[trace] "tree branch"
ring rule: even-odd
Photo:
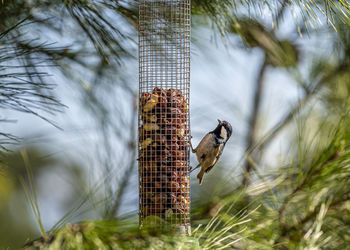
[[[253,103],[252,112],[249,124],[249,128],[246,140],[247,150],[245,151],[247,151],[255,144],[256,140],[256,136],[257,124],[259,113],[259,108],[261,103],[261,99],[264,86],[263,84],[263,80],[266,70],[268,64],[267,61],[266,54],[265,57],[260,69],[258,75],[256,83],[254,96]],[[250,181],[250,173],[253,167],[249,161],[245,160],[244,168],[244,172],[242,184],[245,186],[249,185]]]
[[[116,198],[110,212],[109,217],[112,217],[118,213],[122,200],[124,194],[129,182],[132,173],[136,165],[136,144],[135,146],[136,138],[136,132],[135,134],[136,127],[136,123],[135,119],[137,116],[137,105],[135,100],[134,102],[133,113],[131,119],[130,133],[129,150],[131,151],[131,155],[129,165],[125,171],[121,181],[119,185],[118,190],[116,197]]]
[[[259,143],[256,144],[254,148],[251,149],[251,152],[255,150],[263,151],[273,140],[277,135],[280,132],[292,121],[294,116],[299,113],[300,110],[316,95],[317,95],[322,88],[323,84],[331,80],[343,72],[348,70],[349,62],[345,62],[340,65],[331,73],[319,81],[312,90],[306,89],[306,96],[293,107],[278,124],[277,124],[268,132],[263,136]]]
[[[292,121],[294,116],[299,113],[299,112],[303,106],[304,107],[312,98],[318,91],[320,89],[314,90],[316,91],[308,92],[304,98],[300,101],[284,116],[279,123],[274,126],[271,130],[264,135],[259,144],[258,143],[254,149],[255,150],[263,151],[265,147],[269,145],[277,135],[280,132]]]

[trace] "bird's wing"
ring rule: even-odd
[[[221,156],[224,148],[224,144],[220,144],[222,145],[218,146],[215,152],[215,156],[216,154],[215,158],[210,166],[211,167],[208,167],[205,171],[205,173],[211,172],[210,171],[215,165]]]
[[[210,155],[210,151],[207,151],[211,148],[205,146],[211,143],[213,134],[207,133],[209,134],[205,135],[195,150],[196,150],[197,158],[199,162],[202,162],[209,153]]]

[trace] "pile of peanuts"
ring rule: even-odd
[[[166,218],[178,215],[188,215],[190,206],[188,164],[189,151],[188,140],[189,132],[187,127],[188,113],[188,104],[183,94],[180,90],[172,89],[166,89],[155,87],[151,93],[147,92],[141,93],[140,102],[140,116],[141,120],[139,130],[139,162],[140,184],[140,213],[143,218],[150,215],[155,215]]]

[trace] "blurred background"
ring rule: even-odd
[[[193,144],[197,145],[204,135],[216,127],[218,119],[229,121],[234,131],[220,161],[200,187],[193,173],[191,180],[192,212],[194,220],[210,217],[220,200],[230,193],[244,193],[245,205],[254,200],[265,208],[262,213],[269,214],[274,228],[279,236],[298,242],[308,232],[323,203],[345,214],[350,210],[349,169],[345,167],[338,171],[333,165],[321,175],[329,181],[326,187],[317,186],[325,183],[325,179],[317,179],[323,166],[347,148],[347,132],[338,133],[338,128],[347,128],[346,112],[350,88],[350,54],[349,3],[345,1],[228,1],[192,0],[191,90],[190,109]],[[0,143],[1,148],[0,183],[0,245],[5,249],[17,249],[28,240],[40,237],[40,228],[46,231],[63,225],[83,220],[104,219],[134,215],[135,221],[138,209],[137,140],[138,53],[137,41],[138,1],[83,1],[79,0],[61,1],[8,1],[0,2]],[[335,229],[323,229],[323,236],[316,239],[322,243],[329,236],[335,237],[334,246],[345,246],[350,240],[348,235],[337,238]],[[350,223],[349,217],[333,223],[341,230]],[[304,187],[304,196],[294,199]],[[193,156],[191,163],[195,167],[197,161]],[[287,215],[294,208],[295,215]]]

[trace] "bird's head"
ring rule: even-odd
[[[229,139],[232,134],[232,127],[230,123],[226,121],[222,121],[218,119],[218,123],[219,123],[214,131],[214,132],[216,135],[222,137],[226,142]]]

